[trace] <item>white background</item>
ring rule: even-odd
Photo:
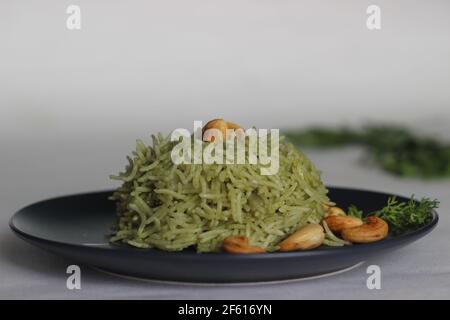
[[[329,184],[376,189],[400,194],[436,197],[442,200],[440,226],[432,235],[395,255],[375,261],[385,272],[384,290],[376,292],[366,290],[364,268],[340,277],[294,285],[262,287],[202,289],[144,284],[117,280],[84,269],[84,290],[75,293],[65,290],[65,268],[70,262],[42,253],[12,236],[7,224],[14,211],[32,202],[59,195],[114,187],[107,175],[121,170],[136,138],[146,139],[150,134],[179,127],[191,128],[193,121],[222,117],[246,127],[254,125],[263,128],[299,128],[314,124],[364,124],[371,121],[396,121],[449,139],[450,133],[450,8],[449,1],[401,0],[396,1],[238,0],[195,0],[121,1],[1,0],[0,5],[0,298],[100,298],[104,297],[199,298],[398,298],[449,297],[450,253],[437,245],[448,243],[450,224],[445,215],[450,208],[448,200],[450,185],[447,181],[427,182],[395,178],[379,171],[358,165],[358,150],[348,149],[329,153],[311,152],[311,157],[324,172],[324,181]],[[66,9],[69,4],[78,4],[82,11],[82,30],[73,32],[66,29]],[[371,4],[380,5],[382,12],[382,31],[369,31],[366,27],[366,7]]]
[[[167,131],[174,127],[192,127],[192,119],[205,120],[219,116],[238,122],[244,126],[271,127],[298,127],[309,123],[362,122],[371,119],[407,121],[414,124],[450,116],[450,3],[446,1],[400,0],[396,1],[228,0],[105,1],[5,0],[0,2],[0,137],[7,140],[23,138],[41,139],[57,135],[60,139],[95,135],[99,139],[112,136],[144,137],[150,132]],[[80,5],[82,12],[82,30],[67,31],[65,10],[70,3]],[[369,4],[378,4],[382,10],[382,31],[369,31],[366,27],[366,9]]]

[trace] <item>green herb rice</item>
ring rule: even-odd
[[[324,214],[323,203],[328,203],[327,191],[320,178],[320,174],[304,154],[291,144],[280,140],[279,156],[280,168],[276,175],[260,175],[261,164],[243,164],[230,165],[212,164],[188,164],[174,165],[171,159],[171,151],[175,144],[164,136],[153,136],[153,146],[146,146],[142,141],[138,141],[125,172],[112,178],[122,181],[122,185],[114,192],[112,199],[117,201],[118,225],[110,241],[120,241],[139,248],[157,248],[174,252],[194,245],[198,252],[214,252],[220,250],[224,238],[233,235],[242,235],[248,237],[251,244],[272,251],[277,250],[277,244],[288,235],[307,223],[320,223]]]

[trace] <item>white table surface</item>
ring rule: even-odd
[[[363,152],[359,149],[352,148],[330,151],[308,151],[309,156],[324,173],[323,178],[327,184],[379,190],[400,194],[435,197],[441,200],[439,225],[430,235],[402,249],[366,262],[363,266],[343,274],[320,279],[280,284],[225,286],[211,286],[164,284],[117,278],[94,270],[82,265],[81,289],[71,291],[66,288],[66,267],[76,262],[66,260],[40,250],[15,237],[8,227],[8,220],[14,212],[26,205],[44,198],[71,193],[110,188],[114,185],[108,181],[107,174],[121,168],[124,159],[116,156],[122,152],[127,152],[127,141],[121,141],[114,144],[101,141],[68,144],[59,142],[56,136],[53,141],[37,144],[26,142],[4,146],[1,165],[2,169],[0,184],[0,298],[17,299],[23,298],[42,299],[58,298],[67,299],[120,299],[124,298],[151,299],[323,299],[349,298],[366,299],[427,298],[450,298],[450,253],[448,246],[450,223],[448,216],[450,209],[450,180],[430,182],[396,178],[359,163]],[[366,286],[366,269],[369,264],[379,265],[382,273],[381,290],[369,290]]]

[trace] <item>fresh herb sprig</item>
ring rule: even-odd
[[[407,202],[400,202],[394,197],[390,197],[387,202],[387,205],[380,210],[376,215],[387,222],[392,229],[393,233],[406,233],[414,230],[428,223],[431,219],[431,210],[435,209],[439,207],[439,201],[435,199],[431,200],[427,198],[424,198],[419,201],[415,200],[413,195]]]
[[[368,216],[375,215],[384,220],[389,224],[391,234],[398,234],[407,233],[427,224],[432,219],[431,211],[439,207],[439,201],[435,199],[423,198],[420,200],[415,199],[413,195],[408,201],[401,202],[394,196],[388,198],[387,203],[384,207],[379,210],[368,214]],[[363,216],[362,211],[352,204],[348,210],[347,214],[352,216],[359,217]]]
[[[350,205],[347,212],[347,215],[350,216],[361,219],[363,218],[363,211],[359,209],[354,205]]]
[[[286,139],[299,146],[321,148],[338,147],[352,144],[365,146],[375,163],[385,170],[396,175],[404,177],[412,177],[428,179],[433,178],[437,178],[450,177],[450,146],[430,137],[423,137],[415,135],[405,128],[393,126],[379,125],[377,126],[370,126],[365,129],[358,130],[344,127],[335,129],[331,128],[313,128],[302,131],[289,131],[285,132]]]

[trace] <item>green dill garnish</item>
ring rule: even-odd
[[[430,222],[432,216],[430,211],[439,207],[439,201],[435,199],[431,200],[428,198],[423,198],[419,201],[414,199],[413,195],[407,202],[400,202],[394,197],[390,197],[387,202],[387,205],[377,212],[376,215],[387,222],[392,229],[393,234],[410,232]]]
[[[360,130],[348,128],[313,128],[302,131],[291,131],[285,132],[286,138],[293,143],[305,147],[320,147],[325,148],[349,145],[361,145],[366,147],[371,157],[380,167],[389,172],[403,177],[434,178],[450,177],[450,146],[430,137],[423,137],[415,135],[405,128],[400,127],[379,125],[380,126],[371,126]]]
[[[431,200],[428,198],[423,198],[420,200],[416,200],[413,195],[408,201],[399,202],[396,197],[393,196],[388,198],[387,203],[384,207],[369,214],[366,216],[374,215],[386,221],[389,225],[391,234],[401,234],[413,231],[425,225],[430,222],[432,218],[431,211],[439,207],[439,201],[435,199]],[[348,208],[347,215],[362,218],[363,216],[363,211],[359,209],[354,205],[352,205]]]

